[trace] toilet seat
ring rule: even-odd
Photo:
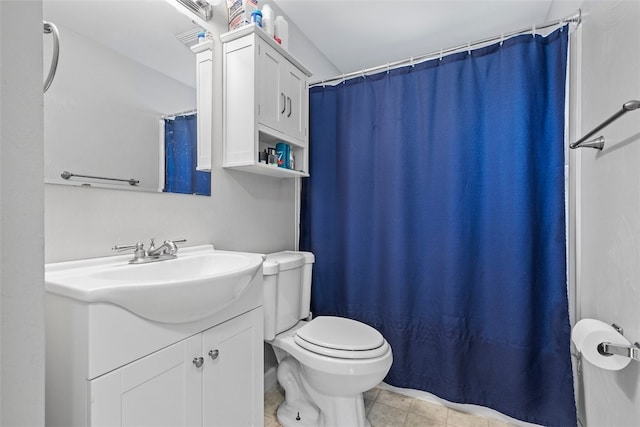
[[[321,316],[316,318],[297,330],[294,336],[294,342],[299,346],[313,353],[330,357],[348,359],[366,359],[380,357],[388,351],[389,345],[379,332],[366,324],[353,320],[339,317]]]

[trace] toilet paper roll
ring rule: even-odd
[[[598,346],[604,342],[621,345],[630,345],[629,341],[611,326],[601,321],[594,319],[581,319],[574,327],[572,331],[572,340],[584,358],[592,364],[603,369],[610,370],[620,370],[627,366],[630,362],[632,358],[616,355],[603,355],[598,350]]]

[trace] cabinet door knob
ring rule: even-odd
[[[197,357],[192,360],[193,364],[198,368],[199,368],[203,365],[204,361],[204,358],[202,357]]]
[[[287,117],[290,117],[292,114],[292,101],[290,97],[287,97],[289,109],[289,114],[288,112]]]
[[[285,113],[286,109],[286,98],[287,98],[284,93],[281,92],[282,101],[282,109],[280,113],[283,114]]]
[[[208,354],[213,360],[217,359],[219,355],[219,350],[215,349],[217,350],[210,350]]]

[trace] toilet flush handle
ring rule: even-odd
[[[217,359],[219,355],[219,350],[215,349],[217,350],[210,350],[208,354],[213,360]]]

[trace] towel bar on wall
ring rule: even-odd
[[[112,178],[95,176],[85,175],[74,174],[68,171],[64,171],[61,173],[61,177],[66,180],[70,179],[72,177],[78,177],[94,179],[115,181],[126,182],[130,184],[128,185],[134,186],[138,185],[140,181],[132,178],[130,179],[126,179]]]
[[[605,140],[603,136],[587,141],[594,134],[610,124],[626,113],[640,108],[640,100],[632,100],[625,103],[620,110],[611,116],[591,131],[575,142],[568,146],[572,149],[586,147],[602,150],[604,146]]]

